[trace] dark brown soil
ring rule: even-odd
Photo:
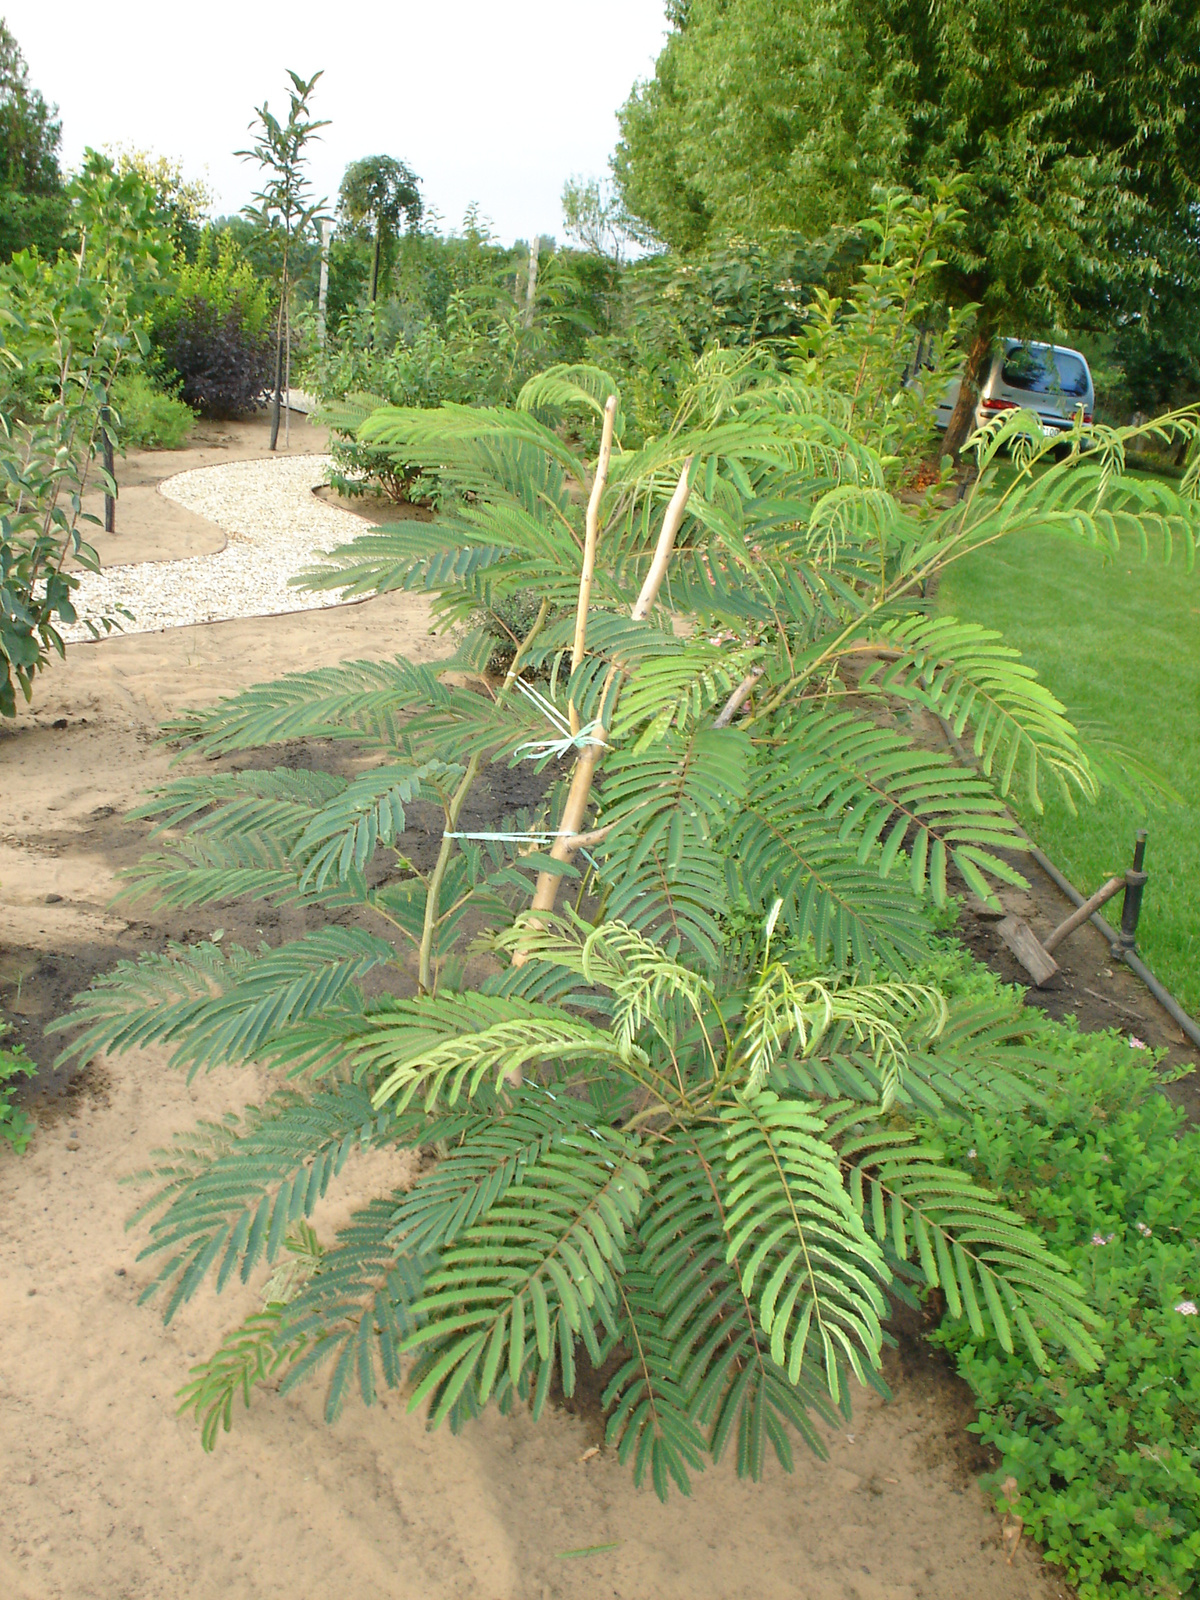
[[[1129,968],[1113,958],[1108,940],[1090,922],[1077,929],[1053,953],[1060,970],[1045,988],[1032,987],[1029,978],[999,936],[996,920],[969,909],[973,897],[965,896],[955,932],[972,954],[1007,982],[1026,986],[1025,1003],[1059,1020],[1073,1015],[1083,1031],[1117,1030],[1167,1054],[1166,1059],[1173,1066],[1200,1067],[1200,1053]],[[1075,908],[1030,856],[1014,853],[1007,857],[1029,882],[1029,892],[1002,889],[999,898],[1007,911],[1024,919],[1041,939],[1047,937]],[[1200,1121],[1200,1075],[1195,1074],[1164,1086],[1164,1092],[1186,1110],[1190,1118]]]

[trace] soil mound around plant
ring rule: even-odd
[[[156,741],[164,717],[285,672],[398,653],[429,661],[440,649],[421,598],[402,594],[325,610],[167,630],[76,646],[39,681],[33,706],[0,732],[0,1008],[45,1071],[31,1098],[40,1126],[26,1157],[0,1156],[0,1462],[5,1514],[0,1546],[0,1594],[11,1600],[277,1600],[362,1592],[392,1600],[797,1600],[1051,1600],[1067,1591],[1026,1547],[1007,1565],[998,1521],[973,1479],[986,1461],[965,1426],[973,1414],[966,1388],[920,1337],[920,1323],[901,1320],[886,1369],[894,1402],[856,1393],[854,1417],[828,1439],[830,1461],[822,1466],[797,1439],[794,1477],[768,1460],[761,1485],[737,1480],[731,1459],[695,1479],[693,1496],[662,1507],[603,1446],[597,1380],[541,1421],[492,1413],[457,1437],[427,1431],[396,1393],[369,1409],[352,1400],[335,1426],[324,1425],[319,1382],[285,1398],[267,1389],[206,1457],[193,1422],[175,1416],[176,1391],[231,1326],[258,1305],[263,1272],[217,1296],[204,1290],[165,1328],[155,1303],[138,1304],[156,1263],[137,1259],[146,1235],[124,1226],[140,1195],[122,1183],[177,1133],[241,1108],[271,1087],[260,1071],[214,1072],[188,1083],[157,1050],[92,1062],[72,1077],[51,1070],[59,1040],[43,1031],[94,974],[173,939],[284,940],[304,930],[304,912],[244,903],[182,913],[112,902],[123,873],[145,850],[148,827],[127,815],[147,790],[169,778],[173,753]],[[374,1155],[349,1162],[313,1220],[326,1234],[368,1196],[409,1176],[402,1157]],[[311,740],[240,760],[351,770],[354,750]],[[466,826],[532,802],[539,782],[501,774]],[[414,809],[404,848],[414,855],[436,848],[438,819]],[[223,445],[171,453],[171,471],[214,462]],[[169,523],[141,559],[172,559],[180,531]],[[307,428],[295,427],[292,448],[313,448]],[[227,428],[231,453],[247,448],[246,435]]]

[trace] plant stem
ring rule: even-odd
[[[480,757],[477,752],[470,758],[466,770],[445,811],[445,827],[438,858],[428,884],[418,964],[418,985],[421,993],[428,994],[432,992],[431,972],[433,939],[437,921],[441,887],[454,847],[453,836],[464,804],[477,774]]]

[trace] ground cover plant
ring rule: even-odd
[[[1161,549],[1155,541],[1145,553],[1128,545],[1119,552],[1088,549],[1070,540],[1029,533],[979,551],[944,572],[937,603],[949,614],[1000,630],[1067,707],[1076,724],[1105,735],[1162,773],[1180,799],[1150,809],[1136,796],[1113,795],[1108,805],[1074,811],[1052,793],[1041,815],[1015,801],[1033,837],[1076,885],[1091,893],[1111,871],[1121,872],[1129,863],[1137,828],[1148,828],[1150,875],[1137,941],[1146,961],[1193,1015],[1200,1012],[1200,943],[1191,892],[1200,870],[1200,841],[1194,821],[1200,804],[1200,634],[1200,581],[1163,562]],[[1107,912],[1115,925],[1120,911]]]
[[[32,1062],[27,1059],[21,1045],[6,1049],[3,1043],[4,1036],[9,1030],[9,1026],[0,1020],[0,1136],[16,1154],[20,1154],[26,1149],[35,1129],[34,1120],[20,1107],[13,1104],[13,1096],[17,1086],[17,1080],[34,1076],[36,1070]]]
[[[1161,1092],[1162,1071],[1138,1042],[1115,1034],[1078,1034],[1071,1026],[1050,1025],[1047,1034],[1061,1068],[1040,1103],[1014,1113],[984,1114],[938,1126],[947,1153],[1033,1224],[1061,1258],[1070,1262],[1102,1320],[1096,1335],[1105,1355],[1098,1373],[1088,1375],[1054,1359],[1044,1371],[948,1316],[939,1338],[956,1356],[981,1408],[976,1432],[999,1453],[1000,1465],[985,1482],[1005,1508],[1019,1514],[1050,1560],[1061,1564],[1083,1600],[1197,1593],[1200,1566],[1200,1478],[1196,1470],[1196,1416],[1200,1393],[1200,1331],[1197,1324],[1197,1290],[1200,1285],[1200,1135]]]
[[[114,413],[114,424],[124,449],[177,449],[185,445],[196,419],[190,406],[172,394],[166,392],[142,370],[121,377],[112,387],[110,411]]]
[[[924,903],[944,901],[951,862],[980,894],[1014,873],[994,851],[1017,838],[997,791],[1097,790],[1090,758],[1054,699],[994,633],[927,613],[924,587],[954,554],[1030,529],[1063,529],[1086,541],[1158,527],[1192,548],[1197,508],[1164,486],[1122,478],[1116,433],[997,496],[900,501],[887,488],[888,385],[823,390],[748,354],[703,359],[671,432],[639,450],[623,450],[618,386],[597,368],[554,368],[525,387],[518,408],[385,409],[362,427],[362,439],[438,480],[442,519],[364,534],[307,581],[364,592],[403,587],[431,592],[441,623],[472,628],[443,670],[360,663],[265,685],[174,724],[173,735],[212,755],[313,736],[354,742],[373,761],[353,780],[280,768],[183,777],[146,805],[162,841],[137,888],[194,907],[245,893],[328,909],[328,925],[291,945],[252,952],[206,943],[116,968],[81,1000],[75,1054],[161,1041],[192,1071],[246,1059],[274,1063],[287,1082],[268,1102],[165,1152],[144,1211],[168,1316],[213,1272],[219,1285],[290,1248],[293,1271],[272,1279],[265,1306],[198,1371],[187,1394],[209,1441],[259,1376],[292,1384],[326,1364],[329,1410],[406,1372],[414,1403],[457,1425],[490,1401],[543,1405],[555,1375],[570,1394],[578,1360],[623,1357],[605,1395],[611,1443],[662,1493],[730,1446],[741,1471],[757,1475],[767,1446],[789,1463],[792,1429],[820,1450],[815,1423],[848,1403],[850,1381],[877,1379],[889,1287],[940,1283],[980,1338],[1091,1369],[1096,1313],[1039,1238],[914,1131],[917,1110],[983,1111],[1038,1100],[1039,1056],[1012,999],[956,1005],[913,974],[929,949]],[[334,1172],[362,1146],[433,1148],[440,1159],[408,1190],[378,1197],[329,1245],[301,1226]],[[481,774],[529,760],[548,770],[542,802],[481,832],[460,825]],[[940,711],[972,742],[983,771],[966,772],[869,713],[891,707]],[[501,682],[486,673],[508,607],[533,592],[541,603]],[[424,801],[441,809],[437,857],[420,869],[403,849],[408,809]],[[593,447],[582,456],[552,424],[569,418]],[[1019,437],[1019,418],[994,431],[984,458]]]

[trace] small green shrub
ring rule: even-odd
[[[19,1045],[12,1049],[6,1049],[0,1042],[0,1139],[5,1139],[18,1155],[24,1152],[37,1125],[26,1112],[10,1103],[13,1093],[12,1080],[19,1077],[33,1077],[36,1072],[35,1066],[25,1056],[23,1047]],[[0,1023],[0,1041],[9,1030],[8,1025]]]
[[[1055,1027],[1064,1070],[1044,1106],[940,1128],[947,1153],[1038,1227],[1052,1251],[1071,1265],[1105,1323],[1098,1337],[1106,1357],[1097,1376],[1057,1358],[1041,1373],[1021,1350],[1007,1355],[993,1338],[977,1338],[963,1321],[946,1318],[936,1339],[953,1351],[979,1402],[978,1434],[1001,1454],[1001,1468],[983,1482],[1025,1521],[1050,1561],[1063,1565],[1083,1600],[1200,1595],[1200,1147],[1200,1130],[1184,1126],[1184,1114],[1160,1093],[1152,1055],[1118,1034],[1080,1034],[1072,1027]],[[1011,1475],[1017,1491],[1005,1500],[1000,1485]]]
[[[127,448],[170,450],[180,448],[187,440],[195,421],[194,413],[188,405],[155,385],[145,373],[133,370],[118,380],[113,389],[112,403],[119,420],[117,431],[121,444]]]
[[[270,382],[272,349],[270,305],[266,289],[231,237],[221,236],[215,263],[185,264],[180,270],[174,293],[155,311],[152,328],[158,371],[167,384],[177,383],[182,400],[203,412],[226,415],[249,409],[261,399]]]

